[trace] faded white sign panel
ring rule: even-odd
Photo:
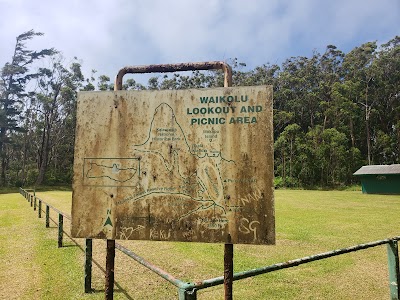
[[[226,242],[229,234],[233,243],[273,244],[275,239],[273,185],[272,86],[267,86],[249,87],[155,91],[80,92],[78,98],[73,190],[72,223],[72,233],[73,237],[209,242]]]

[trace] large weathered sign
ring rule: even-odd
[[[272,87],[268,86],[252,87],[151,91],[81,92],[78,97],[73,189],[72,224],[73,237],[97,238],[212,242],[226,242],[229,234],[233,243],[274,244],[275,239],[273,189]]]

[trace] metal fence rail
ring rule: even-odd
[[[386,244],[387,245],[389,278],[390,299],[399,300],[400,298],[398,287],[400,283],[400,273],[398,249],[398,240],[400,240],[400,236],[390,238],[386,239],[334,250],[288,261],[235,273],[233,275],[234,281],[267,273],[297,266],[315,261],[362,250],[375,247]],[[146,260],[120,244],[115,243],[115,248],[128,256],[177,287],[179,300],[196,300],[198,290],[224,284],[224,276],[204,280],[196,283],[183,281],[177,278]],[[63,228],[63,222],[64,218],[71,220],[71,216],[62,212],[53,206],[36,197],[34,190],[29,190],[20,188],[20,194],[30,202],[30,206],[34,208],[34,211],[38,205],[38,217],[41,218],[41,212],[46,212],[46,227],[49,227],[50,215],[50,208],[59,214],[58,222],[52,219],[51,220],[58,225],[58,246],[62,248],[63,234],[65,234],[75,242],[75,241]],[[85,239],[85,293],[91,292],[92,262],[92,239]],[[46,205],[46,209],[42,210],[42,205]]]

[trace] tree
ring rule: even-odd
[[[274,88],[274,108],[275,174],[282,177],[286,186],[332,186],[350,183],[354,180],[352,174],[364,162],[383,164],[400,163],[400,36],[378,47],[376,42],[365,43],[346,54],[330,44],[322,55],[315,51],[310,57],[291,57],[281,65],[264,64],[253,69],[246,69],[246,64],[235,59],[229,61],[233,69],[233,86],[261,85],[272,84]],[[80,64],[75,60],[68,68],[52,48],[37,52],[26,50],[25,41],[42,34],[31,31],[18,36],[12,61],[1,68],[0,93],[0,135],[1,183],[28,184],[71,182],[72,170],[76,100],[78,90],[91,91],[95,90],[108,91],[114,88],[108,75],[95,76],[96,70],[86,80],[82,74]],[[224,75],[222,70],[167,74],[151,77],[145,86],[130,78],[123,83],[123,90],[209,88],[223,85]],[[52,61],[48,67],[31,72],[33,61],[51,55]],[[31,83],[37,80],[36,87]]]
[[[376,57],[376,53],[375,51],[377,47],[376,42],[368,42],[354,49],[347,54],[344,59],[343,66],[346,71],[345,78],[346,81],[350,81],[353,83],[352,87],[356,90],[352,92],[357,96],[353,101],[359,104],[364,111],[364,119],[366,136],[367,156],[368,165],[372,163],[371,156],[371,131],[370,127],[371,121],[371,114],[376,103],[376,96],[374,93],[375,68],[373,67],[373,63]]]
[[[377,57],[373,63],[373,67],[375,71],[374,82],[374,87],[376,90],[376,103],[374,111],[375,115],[375,122],[372,140],[373,144],[372,155],[373,160],[379,163],[400,163],[400,129],[398,125],[400,121],[400,37],[397,36],[381,46],[377,53]],[[382,148],[381,142],[386,145],[386,149],[382,155],[375,151],[377,148]]]
[[[319,85],[321,77],[321,71],[319,67],[319,60],[320,54],[315,52],[311,58],[303,57],[293,57],[287,60],[283,63],[282,70],[278,78],[279,91],[277,91],[278,103],[278,109],[290,112],[294,112],[294,122],[298,124],[305,132],[309,126],[314,127],[320,120],[320,110]]]
[[[335,185],[345,182],[347,174],[347,170],[349,150],[345,134],[341,133],[334,128],[324,129],[319,125],[309,131],[306,136],[310,155],[306,164],[313,167],[313,180],[318,180],[320,185],[324,186]]]
[[[344,53],[332,45],[328,45],[326,50],[324,54],[320,57],[319,66],[321,73],[321,77],[319,85],[318,93],[318,97],[320,100],[320,104],[323,111],[324,116],[322,125],[324,129],[328,127],[329,119],[333,122],[338,121],[335,115],[335,102],[333,98],[334,88],[335,84],[339,83],[343,73],[342,64],[344,56]]]
[[[37,156],[38,174],[35,185],[39,185],[43,183],[48,166],[51,158],[56,159],[55,147],[60,147],[64,143],[64,150],[66,145],[73,145],[73,134],[75,126],[75,109],[76,95],[78,88],[82,86],[84,78],[81,72],[81,68],[80,64],[76,62],[71,65],[69,69],[65,68],[62,64],[62,57],[58,55],[52,57],[50,62],[51,64],[49,68],[40,68],[39,71],[38,85],[39,91],[32,100],[35,105],[37,120],[35,126],[38,139],[37,148],[38,158]],[[62,154],[69,157],[71,166],[73,149],[70,149]],[[64,129],[69,128],[72,134],[68,134]],[[49,157],[52,152],[54,157]]]
[[[105,75],[100,75],[98,79],[98,89],[101,91],[113,90],[114,86],[113,83],[110,82],[110,77],[109,77]]]
[[[1,166],[1,181],[2,185],[6,185],[7,154],[6,152],[8,144],[11,142],[10,135],[14,132],[21,130],[20,125],[20,117],[23,107],[23,99],[28,96],[26,89],[28,82],[40,74],[30,72],[29,67],[36,61],[50,55],[55,53],[55,49],[44,49],[40,51],[27,50],[25,43],[35,37],[43,35],[42,33],[31,30],[18,36],[17,37],[11,62],[7,62],[1,70],[0,91],[0,144]]]
[[[299,172],[302,166],[301,155],[301,149],[304,142],[303,137],[300,126],[294,123],[286,126],[284,130],[274,144],[275,152],[275,160],[277,165],[276,167],[281,176],[283,180],[284,185],[288,186],[292,185],[296,185],[296,181],[298,184],[298,178]]]

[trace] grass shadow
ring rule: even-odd
[[[119,288],[115,289],[114,288],[114,293],[123,293],[126,298],[127,299],[131,300],[135,299],[133,298],[122,288],[115,282],[115,285]],[[89,293],[105,293],[105,289],[91,289],[93,290]]]
[[[24,189],[34,190],[37,192],[54,191],[72,191],[72,186],[70,185],[49,186],[44,186],[32,186],[24,187]]]
[[[55,191],[72,191],[72,186],[70,185],[62,185],[58,186],[38,186],[40,187],[29,186],[21,187],[25,190],[36,191],[36,192]],[[0,190],[0,194],[2,194],[19,193],[19,189],[20,187],[1,187]]]
[[[75,239],[68,234],[69,233],[64,232],[65,235],[69,237],[69,238],[73,243],[74,244],[63,245],[63,247],[77,247],[84,253],[85,253],[85,249],[83,245],[82,245]],[[125,299],[133,300],[133,299],[128,293],[125,289],[123,289],[121,285],[116,281],[114,281],[114,285],[118,288],[113,291],[117,293],[122,293],[127,298]],[[92,259],[92,264],[96,265],[105,275],[106,271],[96,260]],[[103,289],[92,289],[91,293],[96,293],[105,292],[105,290]]]
[[[73,238],[70,234],[63,230],[63,234],[68,237],[71,242],[69,243],[64,242],[61,248],[63,248],[78,247],[84,254],[85,252],[85,247],[78,242],[77,239]],[[133,299],[128,293],[117,281],[114,281],[114,285],[118,288],[114,289],[115,294],[116,293],[122,293],[127,298],[125,299],[133,300]],[[98,267],[105,275],[106,272],[105,270],[96,260],[92,259],[92,263]],[[50,216],[49,220],[55,224],[56,224],[56,226],[52,226],[46,227],[52,229],[57,229],[58,227],[58,222],[52,218]],[[96,293],[105,292],[105,290],[93,289],[92,289],[91,293]]]

